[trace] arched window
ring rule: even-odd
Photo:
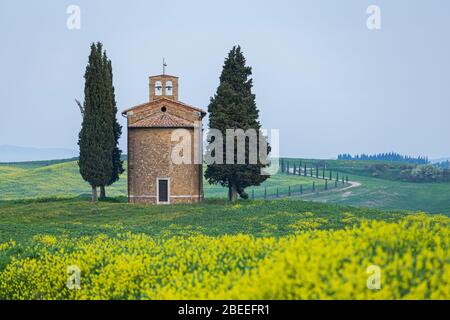
[[[173,86],[172,81],[167,81],[166,84],[166,95],[171,96],[173,95]]]
[[[162,94],[162,82],[160,81],[156,81],[155,84],[155,95],[157,96],[161,96]]]

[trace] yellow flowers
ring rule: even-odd
[[[292,224],[288,226],[288,227],[296,232],[299,232],[307,230],[316,229],[323,225],[327,223],[327,219],[321,218],[309,218],[311,219],[303,220],[299,220]]]
[[[248,235],[228,235],[217,237],[201,235],[155,239],[145,235],[126,233],[113,238],[101,235],[96,237],[85,237],[74,240],[62,237],[42,236],[35,238],[33,243],[25,248],[24,258],[14,258],[0,273],[0,299],[450,299],[450,218],[442,216],[412,215],[397,222],[363,221],[359,226],[342,230],[309,230],[303,222],[291,225],[302,233],[281,238],[269,237],[256,238]],[[371,290],[367,288],[367,268],[372,265],[380,266],[381,273],[381,290]],[[71,290],[67,288],[67,266],[77,265],[81,271],[81,290]],[[312,219],[311,224],[318,227],[324,221]],[[2,249],[13,244],[0,244],[0,254]]]
[[[16,242],[14,241],[10,241],[5,243],[0,243],[0,254],[3,250],[4,251],[8,249],[14,248],[16,246]]]
[[[43,244],[51,246],[51,245],[55,245],[58,241],[56,237],[48,235],[38,235],[40,236],[35,236],[34,239],[37,242],[39,242]]]

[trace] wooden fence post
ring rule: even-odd
[[[291,186],[289,186],[288,193],[289,198],[291,195]]]

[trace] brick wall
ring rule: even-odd
[[[128,133],[128,183],[129,201],[135,203],[156,203],[157,191],[157,178],[170,178],[170,203],[178,203],[197,202],[202,200],[202,166],[195,164],[183,164],[179,165],[173,164],[170,157],[172,148],[176,143],[171,141],[172,128],[129,128]],[[190,128],[191,137],[192,145],[194,141],[194,129]],[[194,151],[192,147],[192,160]]]

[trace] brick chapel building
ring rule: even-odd
[[[201,121],[207,113],[200,109],[181,102],[178,98],[178,77],[163,74],[149,77],[150,86],[149,102],[125,110],[121,113],[127,118],[128,128],[128,202],[135,203],[162,204],[200,202],[203,198],[203,173],[201,159],[197,163],[183,164],[174,164],[171,159],[172,149],[177,142],[171,142],[172,131],[179,128],[188,130],[191,136],[192,154],[191,159],[194,159],[194,152],[198,152],[201,158],[202,138],[195,139],[194,135],[202,131]]]

